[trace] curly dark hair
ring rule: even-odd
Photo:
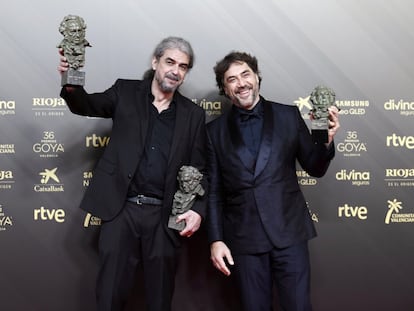
[[[258,75],[259,81],[259,88],[262,80],[258,67],[258,63],[256,57],[244,52],[233,51],[224,57],[223,59],[216,63],[214,70],[216,77],[216,82],[219,89],[219,95],[225,95],[224,88],[224,75],[225,73],[233,63],[245,63],[251,68],[254,73]]]

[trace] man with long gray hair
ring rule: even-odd
[[[179,37],[168,37],[160,42],[153,53],[151,67],[142,80],[130,80],[118,79],[113,86],[101,93],[88,94],[83,87],[67,85],[62,88],[61,95],[73,113],[85,116],[109,118],[113,120],[111,139],[95,168],[92,180],[81,202],[81,208],[102,220],[99,245],[100,268],[97,283],[97,302],[99,311],[123,310],[135,281],[137,267],[141,265],[143,269],[145,299],[148,311],[166,311],[171,309],[180,237],[190,237],[199,227],[206,210],[206,204],[204,196],[197,200],[190,210],[180,215],[177,221],[185,220],[186,226],[181,232],[167,228],[175,191],[178,187],[177,175],[181,166],[186,165],[196,167],[200,172],[205,173],[205,143],[206,139],[204,110],[179,93],[178,89],[194,62],[193,50],[188,42]],[[58,70],[62,75],[70,66],[60,49],[61,56]]]

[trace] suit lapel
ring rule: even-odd
[[[144,146],[145,144],[148,129],[149,117],[149,104],[148,93],[146,92],[147,88],[141,83],[136,93],[136,108],[139,122],[136,122],[136,126],[140,127],[136,130],[139,134],[139,146]]]
[[[187,135],[186,130],[188,129],[187,125],[189,117],[188,112],[184,105],[179,104],[180,101],[178,92],[174,98],[176,109],[176,118],[173,136],[170,152],[169,151],[168,167],[170,167],[171,162],[174,158],[177,153],[177,149],[179,148],[180,144],[185,136]]]
[[[273,113],[271,104],[262,99],[263,100],[264,114],[264,118],[262,136],[258,156],[256,161],[255,174],[255,178],[262,172],[266,165],[270,157],[272,146],[273,135],[275,130],[273,122]]]

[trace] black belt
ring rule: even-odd
[[[138,195],[134,197],[129,197],[128,196],[127,201],[135,203],[138,205],[146,204],[153,205],[162,205],[163,201],[157,198],[144,196],[145,195]]]

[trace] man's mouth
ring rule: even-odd
[[[238,95],[242,97],[248,97],[246,96],[250,95],[250,89],[248,88],[242,88],[244,89],[239,89],[237,92]]]
[[[178,82],[179,81],[179,77],[171,74],[166,74],[166,79],[167,77],[170,81],[171,80]]]

